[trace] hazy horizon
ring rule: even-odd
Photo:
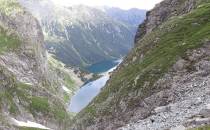
[[[136,8],[145,10],[149,10],[151,9],[157,4],[163,0],[146,0],[148,1],[142,0],[131,0],[127,1],[127,0],[122,1],[116,0],[51,0],[57,5],[65,6],[80,5],[94,6],[99,6],[99,7],[101,6],[116,7],[127,10],[132,8]]]

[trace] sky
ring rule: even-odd
[[[149,10],[153,8],[155,5],[156,4],[162,1],[163,0],[51,0],[56,4],[62,5],[64,6],[75,5],[82,4],[90,6],[103,6],[118,7],[124,9],[136,8]]]

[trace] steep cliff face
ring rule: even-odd
[[[55,130],[66,129],[66,122],[70,121],[71,116],[66,109],[66,102],[82,82],[71,70],[66,69],[63,64],[58,62],[51,57],[47,58],[47,54],[43,44],[44,40],[41,28],[37,20],[29,13],[22,8],[16,0],[1,0],[0,3],[0,91],[0,129],[7,130],[25,129],[17,121],[25,122],[30,121],[39,123]]]
[[[134,48],[112,75],[106,86],[102,91],[83,111],[78,114],[74,120],[75,124],[71,127],[78,130],[89,129],[94,129],[98,130],[103,129],[134,129],[138,130],[171,129],[175,127],[178,129],[183,129],[191,127],[195,127],[206,123],[209,124],[209,118],[208,114],[203,114],[209,112],[209,89],[210,63],[209,59],[210,55],[209,50],[210,45],[209,43],[210,39],[209,34],[210,28],[209,20],[210,4],[210,0],[165,0],[155,7],[154,9],[147,13],[147,18],[144,23],[140,25],[139,30],[136,36],[136,43]]]
[[[1,65],[10,69],[20,81],[32,83],[38,83],[46,71],[47,68],[46,63],[46,53],[43,46],[43,35],[39,25],[36,19],[33,18],[30,14],[25,11],[16,3],[13,5],[9,5],[12,4],[5,0],[5,1],[0,2],[2,3],[1,8],[1,13],[0,17],[1,27],[2,32],[6,35],[12,35],[8,37],[11,37],[16,36],[19,41],[15,41],[20,43],[15,47],[19,48],[15,51],[11,51],[2,55],[1,56]],[[27,65],[23,63],[27,61]],[[8,46],[7,49],[11,49]],[[7,42],[7,39],[4,40]],[[34,81],[31,80],[33,79]]]
[[[165,0],[160,4],[156,5],[156,6],[153,10],[149,11],[148,11],[146,15],[147,15],[146,19],[142,25],[141,23],[136,34],[135,41],[135,42],[139,42],[137,41],[142,38],[145,34],[150,32],[164,22],[170,18],[174,16],[177,16],[185,14],[189,12],[196,7],[196,0],[188,0],[187,2],[184,0],[174,0],[176,1],[170,0]]]

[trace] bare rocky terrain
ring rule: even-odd
[[[128,124],[124,127],[118,129],[121,130],[159,130],[161,129],[182,130],[195,127],[195,126],[209,124],[210,122],[210,116],[209,114],[210,110],[209,105],[210,107],[210,95],[209,97],[210,89],[210,76],[209,78],[210,70],[210,64],[209,60],[210,52],[209,54],[210,44],[208,43],[201,48],[192,51],[187,53],[188,57],[185,57],[189,60],[179,59],[173,67],[171,71],[162,78],[157,81],[156,85],[160,86],[164,85],[165,89],[151,96],[144,99],[144,107],[148,109],[155,108],[151,111],[151,115],[141,120],[138,120]],[[187,73],[187,69],[191,67],[195,69],[194,72]],[[193,66],[189,66],[191,62],[194,62]],[[164,104],[168,104],[163,106],[158,106],[159,104],[163,105]]]

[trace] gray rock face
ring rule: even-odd
[[[181,125],[182,126],[178,126],[170,129],[171,130],[185,130],[186,128],[185,127]]]
[[[19,37],[21,39],[22,43],[19,49],[15,52],[6,53],[6,54],[0,56],[0,64],[5,67],[6,67],[15,74],[16,77],[21,81],[22,81],[30,83],[38,83],[38,81],[42,79],[46,73],[47,67],[46,51],[45,51],[43,43],[44,39],[41,29],[41,28],[37,20],[27,12],[22,12],[24,13],[14,13],[12,16],[8,16],[2,13],[0,13],[0,23],[3,28],[9,32],[13,33]],[[33,79],[34,81],[31,80]]]
[[[208,103],[206,106],[206,108],[204,108],[204,109],[200,111],[199,115],[202,117],[208,118],[209,116],[210,118],[210,108]]]
[[[15,118],[16,120],[25,122],[29,121],[36,122],[55,130],[63,130],[67,129],[69,124],[68,123],[71,117],[67,111],[66,100],[70,98],[82,82],[72,70],[68,69],[61,63],[54,60],[48,63],[48,59],[46,51],[44,47],[44,37],[38,21],[29,13],[20,6],[16,0],[2,0],[0,3],[0,36],[5,35],[4,39],[0,42],[1,46],[7,48],[0,53],[0,130],[15,130],[20,129],[15,126],[18,123],[10,122],[11,118]],[[18,45],[6,46],[2,41],[7,43],[14,38],[18,41]],[[63,88],[64,85],[70,88],[68,94]]]
[[[157,114],[163,112],[167,112],[171,110],[171,106],[160,106],[162,107],[158,107],[154,109],[155,113]]]
[[[154,29],[165,21],[169,19],[171,17],[176,16],[190,12],[191,10],[195,8],[197,0],[184,0],[186,1],[180,0],[164,0],[164,1],[157,5],[156,6],[155,8],[148,12],[147,11],[147,15],[146,19],[143,24],[140,25],[135,37],[135,41],[137,42],[140,39],[146,34],[151,32]],[[183,3],[184,1],[184,5]]]

